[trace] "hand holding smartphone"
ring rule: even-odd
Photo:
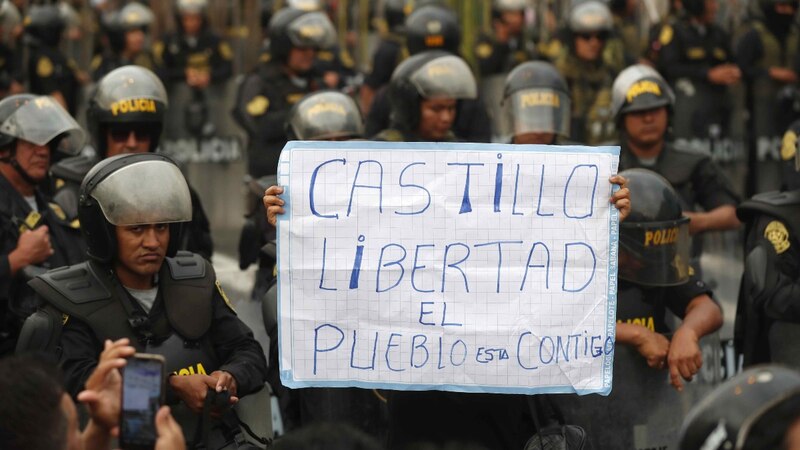
[[[137,353],[130,358],[123,370],[121,417],[120,418],[120,446],[125,450],[149,450],[153,448],[157,439],[157,434],[155,424],[156,415],[160,407],[164,402],[165,382],[164,369],[165,362],[163,357],[159,355]]]

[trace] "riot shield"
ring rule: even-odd
[[[669,369],[658,370],[649,368],[645,360],[634,348],[624,345],[617,345],[615,349],[612,393],[606,397],[592,395],[580,397],[573,395],[554,395],[553,400],[561,409],[568,424],[579,425],[585,429],[594,449],[677,449],[679,433],[683,419],[692,407],[720,382],[720,349],[718,336],[714,334],[701,339],[704,365],[691,382],[685,383],[683,392],[677,392],[669,383]]]
[[[506,74],[498,74],[483,77],[480,81],[479,91],[491,121],[493,142],[510,142],[512,135],[512,126],[505,108],[503,104],[503,97]]]

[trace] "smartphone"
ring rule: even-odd
[[[155,424],[155,417],[160,406],[164,403],[165,377],[164,369],[165,361],[161,355],[138,353],[129,358],[122,372],[122,395],[119,442],[123,450],[153,449],[157,438]]]

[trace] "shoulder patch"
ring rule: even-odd
[[[704,59],[706,56],[706,52],[704,48],[700,47],[693,47],[688,49],[687,48],[686,54],[687,58],[695,60],[700,59]]]
[[[270,102],[266,97],[262,95],[258,95],[248,102],[246,106],[247,113],[253,116],[259,116],[264,114],[267,110],[269,106]]]
[[[270,61],[271,59],[271,53],[269,52],[262,52],[259,57],[259,62],[264,63],[266,63]]]
[[[713,51],[713,57],[719,60],[724,60],[727,58],[727,54],[725,50],[721,48],[715,48]]]
[[[235,313],[236,312],[231,302],[224,291],[219,280],[216,280],[215,284],[218,292],[224,301],[227,306]]]
[[[331,62],[334,58],[334,54],[329,51],[323,50],[317,52],[317,58],[322,61]]]
[[[789,249],[791,245],[789,239],[789,233],[785,225],[779,221],[772,221],[767,226],[764,232],[764,237],[772,244],[775,249],[776,253],[780,255]]]
[[[788,130],[784,135],[782,140],[781,153],[781,157],[785,162],[794,158],[797,151],[797,140],[798,138],[796,132],[793,130]]]
[[[66,325],[70,317],[68,314],[66,314],[62,313],[62,326]]]
[[[44,78],[50,77],[53,72],[53,63],[47,56],[43,56],[39,58],[37,63],[37,67],[36,71],[38,76]]]
[[[65,213],[61,207],[58,204],[50,202],[52,203],[49,203],[49,207],[57,217],[61,220],[66,220],[67,218]]]
[[[156,59],[160,61],[162,58],[165,46],[163,42],[162,41],[158,41],[153,44],[152,48],[153,54]]]
[[[476,47],[476,54],[479,58],[484,59],[490,57],[493,52],[492,46],[489,43],[483,42]]]
[[[674,36],[674,31],[671,25],[667,24],[662,27],[658,41],[663,46],[668,45],[672,40]]]
[[[355,62],[350,54],[347,50],[344,49],[340,51],[339,58],[343,66],[348,69],[353,69],[351,68],[355,67]]]
[[[305,93],[294,93],[286,96],[286,99],[287,103],[292,105],[298,102],[298,101],[304,97]]]
[[[95,71],[99,68],[102,63],[103,59],[101,55],[95,55],[92,59],[90,65],[91,71]]]
[[[227,42],[223,41],[219,43],[218,49],[220,54],[222,58],[226,60],[230,60],[233,58],[233,54],[232,50],[230,46]]]

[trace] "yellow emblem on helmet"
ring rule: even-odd
[[[764,236],[773,246],[777,254],[782,254],[790,248],[791,244],[789,240],[789,232],[783,223],[779,221],[772,221],[767,226],[764,232]]]

